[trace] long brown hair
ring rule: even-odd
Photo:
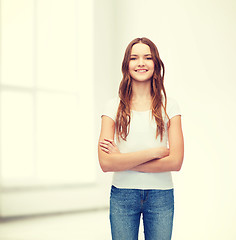
[[[156,136],[161,135],[161,141],[162,141],[165,128],[164,122],[162,116],[162,106],[169,120],[169,117],[166,112],[166,108],[167,100],[166,94],[164,86],[164,78],[165,70],[163,62],[160,58],[159,53],[156,46],[152,41],[147,38],[137,38],[130,42],[126,49],[124,57],[122,64],[122,69],[123,77],[119,87],[119,95],[120,101],[116,117],[116,131],[118,139],[123,138],[121,139],[126,140],[129,132],[131,117],[130,103],[132,96],[132,86],[131,82],[132,80],[129,71],[129,64],[131,52],[133,45],[140,43],[145,44],[149,46],[154,64],[154,71],[151,82],[152,111],[152,115],[155,119],[157,125]],[[163,92],[165,99],[165,107],[163,104],[163,98],[161,92]]]

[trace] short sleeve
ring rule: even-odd
[[[167,108],[166,106],[167,113],[169,117],[169,119],[170,119],[175,116],[178,115],[182,115],[180,107],[177,101],[173,98],[168,97],[167,100]]]
[[[104,106],[103,110],[101,114],[101,117],[104,116],[104,115],[109,117],[115,121],[116,120],[116,116],[119,104],[119,98],[113,98],[109,100],[108,100]]]

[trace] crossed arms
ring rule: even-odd
[[[101,133],[99,139],[98,150],[98,154],[99,162],[101,167],[104,172],[112,172],[130,170],[142,172],[156,172],[175,171],[179,171],[181,168],[184,156],[184,143],[181,122],[181,116],[177,115],[170,119],[170,126],[168,129],[169,149],[164,147],[152,148],[140,151],[127,153],[120,153],[119,150],[113,141],[115,132],[115,125],[114,121],[110,118],[106,116],[102,117]]]

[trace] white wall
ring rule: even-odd
[[[114,76],[114,71],[113,60],[115,56],[114,52],[114,12],[113,1],[107,0],[95,0],[94,3],[94,65],[94,90],[95,98],[95,118],[96,140],[98,141],[100,132],[101,122],[101,112],[103,111],[103,107],[106,101],[111,98],[117,94],[117,90],[118,84],[116,84]],[[98,172],[99,182],[104,183],[103,187],[108,191],[109,191],[111,179],[111,173],[104,174],[100,168],[99,164],[97,159],[97,166]],[[103,196],[99,196],[104,199],[104,201],[108,203],[107,199],[108,195]],[[97,141],[95,146],[93,146],[97,148]]]
[[[232,0],[223,1],[203,0],[188,1],[184,0],[176,1],[172,0],[168,1],[149,0],[145,1],[135,0],[115,0],[114,4],[115,14],[114,36],[115,56],[113,68],[115,81],[120,81],[121,77],[120,68],[125,49],[129,42],[137,37],[148,37],[156,44],[166,67],[165,83],[167,94],[177,99],[182,111],[182,121],[185,144],[185,151],[184,164],[180,173],[174,173],[176,205],[175,220],[173,239],[188,239],[195,240],[223,239],[232,240],[236,238],[236,231],[234,226],[236,221],[236,194],[234,170],[236,166],[234,154],[236,129],[234,124],[236,120],[235,107],[236,97],[234,93],[235,89],[235,78],[236,30],[236,3]]]
[[[113,10],[111,2],[107,0],[97,1],[92,0],[84,2],[81,0],[60,1],[50,0],[36,1],[24,0],[22,4],[17,5],[17,0],[6,1],[0,0],[1,9],[4,16],[10,23],[13,21],[18,27],[12,30],[14,36],[26,25],[34,19],[33,28],[29,27],[24,31],[28,34],[22,36],[25,48],[22,51],[15,42],[19,39],[9,37],[14,43],[18,51],[27,53],[28,48],[25,44],[25,40],[30,42],[33,40],[27,38],[28,35],[36,37],[41,36],[47,40],[34,42],[35,46],[34,51],[39,51],[41,55],[48,47],[49,51],[59,46],[63,48],[59,55],[51,54],[57,60],[51,62],[57,67],[50,68],[50,73],[55,74],[59,77],[61,69],[70,75],[77,74],[73,78],[68,76],[67,82],[75,80],[74,82],[85,90],[79,94],[80,100],[84,100],[86,104],[82,104],[79,109],[82,115],[94,113],[95,119],[89,117],[84,124],[80,114],[80,119],[77,123],[81,125],[86,132],[80,131],[77,135],[82,142],[86,142],[88,149],[87,153],[83,154],[80,150],[80,155],[83,165],[78,166],[78,169],[83,169],[83,173],[87,176],[94,168],[94,163],[96,163],[96,169],[97,176],[96,180],[89,184],[77,183],[67,184],[63,182],[58,185],[45,184],[35,187],[35,185],[30,186],[6,188],[3,183],[0,175],[0,218],[58,212],[72,211],[107,207],[109,199],[110,174],[103,174],[98,166],[97,153],[97,140],[100,127],[100,114],[104,101],[114,95],[111,90],[115,87],[112,81],[111,57],[112,49],[112,12]],[[1,39],[1,50],[6,50],[6,33],[11,29],[3,20],[0,23],[3,29]],[[0,58],[6,65],[6,58],[18,59],[26,56],[11,50],[9,54],[1,54]],[[55,65],[56,61],[61,63],[60,59],[67,60],[65,67],[71,65],[76,67],[75,71],[63,68],[63,64],[59,65]],[[28,74],[28,68],[34,72],[34,76],[38,79],[39,71],[35,71],[36,67],[28,67],[23,60],[24,70]],[[72,53],[79,52],[78,56],[68,58],[61,53],[68,53],[68,44]],[[39,8],[47,12],[47,16],[39,20]],[[22,18],[24,11],[30,11],[30,18]],[[43,42],[45,45],[40,50],[35,43]],[[95,86],[87,84],[91,82],[92,75],[94,75]],[[68,28],[73,30],[74,36],[69,35],[67,32]],[[44,33],[37,34],[39,24]],[[92,161],[88,170],[85,169],[85,164]],[[44,24],[45,18],[47,21],[47,25],[40,25],[42,20]],[[61,37],[61,33],[68,41],[63,41]],[[19,14],[18,21],[15,20],[14,16]],[[67,17],[67,21],[63,21],[62,15]],[[89,135],[89,130],[93,136],[86,140]],[[75,49],[73,49],[71,42],[75,42]],[[59,81],[58,77],[50,77],[50,78]],[[19,66],[16,64],[16,68],[12,65],[13,68],[18,70]],[[6,79],[1,76],[1,83]],[[94,129],[96,129],[95,136],[96,140],[94,140]],[[96,155],[88,156],[95,151]],[[22,74],[17,76],[22,80]],[[77,171],[77,176],[83,175]],[[95,93],[94,99],[90,94]],[[70,7],[71,13],[66,11]],[[23,134],[23,139],[25,143],[25,134]],[[13,164],[12,163],[9,168],[11,171]],[[30,181],[26,181],[27,184],[33,183]],[[60,34],[56,33],[52,32],[57,30]],[[67,165],[71,165],[70,164],[67,158]],[[67,14],[63,14],[64,8]],[[51,43],[52,48],[47,46]],[[65,80],[64,74],[61,79]],[[45,57],[47,60],[52,58]],[[27,62],[32,63],[31,59]],[[22,19],[26,21],[21,23]],[[91,42],[95,44],[92,47]],[[58,72],[54,69],[60,69]],[[7,14],[9,11],[12,15]],[[32,81],[31,77],[27,78]],[[41,6],[47,2],[45,6]],[[76,91],[76,87],[72,88]],[[77,62],[70,61],[71,59]],[[90,105],[95,106],[95,109]],[[48,78],[43,77],[44,80]],[[52,27],[53,31],[49,28]],[[20,68],[21,72],[23,67]]]

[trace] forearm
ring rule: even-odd
[[[138,166],[134,168],[130,169],[131,170],[150,173],[155,172],[179,171],[181,169],[184,157],[184,143],[182,130],[181,125],[181,120],[180,116],[175,116],[175,117],[171,119],[171,126],[168,131],[168,135],[169,145],[170,152],[168,156],[164,156],[158,159],[153,160],[146,163],[141,164]]]
[[[135,167],[130,169],[130,170],[142,172],[151,173],[163,172],[172,171],[179,171],[181,168],[183,160],[183,158],[171,155],[170,155],[163,158],[156,159],[146,162]]]
[[[139,165],[154,159],[157,157],[156,149],[152,148],[153,149],[148,149],[140,151],[135,152],[123,153],[115,153],[109,154],[105,153],[100,150],[99,153],[99,158],[101,167],[104,172],[110,172],[123,171],[131,169]]]

